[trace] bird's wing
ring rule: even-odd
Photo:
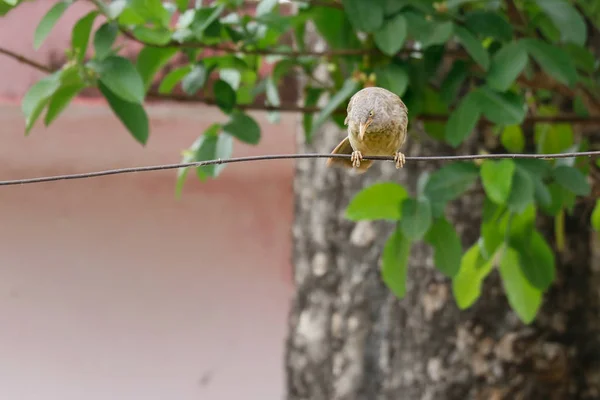
[[[351,112],[352,106],[353,101],[355,97],[355,95],[353,95],[350,99],[348,103],[347,110],[347,115],[344,121],[344,125],[347,125],[349,120],[349,116]]]

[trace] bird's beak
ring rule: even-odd
[[[364,136],[369,125],[371,121],[370,122],[369,120],[364,123],[360,123],[359,128],[359,139],[361,142],[364,138]]]

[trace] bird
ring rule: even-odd
[[[364,173],[372,164],[372,160],[363,160],[363,156],[393,156],[397,170],[405,165],[405,155],[399,151],[407,138],[408,109],[399,96],[389,90],[379,87],[366,87],[354,94],[348,102],[347,113],[344,123],[347,127],[347,136],[334,149],[330,154],[350,154],[352,158],[328,158],[327,166],[342,166],[348,168],[354,168],[359,173]]]

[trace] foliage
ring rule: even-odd
[[[27,134],[45,110],[44,125],[50,125],[80,91],[96,86],[116,115],[135,140],[144,145],[151,135],[144,104],[148,96],[168,96],[177,91],[213,101],[228,118],[225,123],[213,124],[184,152],[183,162],[230,157],[234,140],[256,146],[261,137],[259,125],[244,109],[264,93],[268,107],[280,107],[279,85],[283,76],[300,72],[310,77],[304,96],[305,107],[313,107],[325,96],[327,104],[317,113],[305,112],[303,124],[307,141],[328,120],[342,128],[346,101],[364,85],[378,85],[398,93],[407,104],[411,121],[428,114],[446,114],[448,123],[425,122],[425,130],[433,138],[457,148],[471,136],[482,119],[490,123],[497,137],[485,150],[496,152],[559,152],[586,149],[595,144],[576,134],[570,124],[537,123],[532,127],[522,127],[527,116],[553,117],[564,104],[571,104],[573,113],[586,116],[600,111],[598,57],[589,48],[588,32],[600,26],[600,9],[590,1],[544,0],[431,0],[298,2],[296,13],[281,13],[282,5],[273,0],[261,0],[253,14],[243,10],[242,0],[191,1],[115,0],[108,3],[93,0],[96,7],[73,25],[71,43],[64,66],[34,84],[22,101]],[[385,245],[382,258],[382,278],[396,295],[403,297],[410,247],[421,239],[433,247],[436,267],[452,280],[454,296],[461,309],[472,305],[480,295],[481,282],[497,266],[510,304],[524,322],[531,323],[555,274],[555,253],[534,224],[540,213],[557,219],[555,239],[558,250],[563,240],[565,215],[573,212],[576,196],[591,196],[589,172],[594,167],[585,159],[567,159],[558,161],[518,160],[449,163],[430,175],[422,175],[414,197],[394,182],[378,183],[357,193],[345,212],[349,220],[382,219],[396,222],[396,229]],[[479,241],[464,251],[459,235],[445,216],[446,205],[471,189],[480,180],[486,196]],[[34,43],[38,49],[73,2],[65,0],[52,5],[35,30]],[[306,21],[312,21],[330,49],[320,55],[305,51]],[[121,36],[144,44],[135,61],[126,58],[116,39]],[[218,176],[224,165],[196,168],[199,179]],[[313,77],[316,67],[327,62],[331,86]],[[21,0],[0,0],[0,16],[19,6]],[[593,227],[600,230],[600,203],[596,203],[591,218]],[[189,168],[180,169],[176,193],[181,192]],[[282,37],[295,37],[296,51],[280,41]],[[185,64],[166,69],[177,57],[183,57]]]

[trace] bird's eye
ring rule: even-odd
[[[370,111],[369,114],[370,117],[373,117],[374,116],[374,112],[372,111]]]

